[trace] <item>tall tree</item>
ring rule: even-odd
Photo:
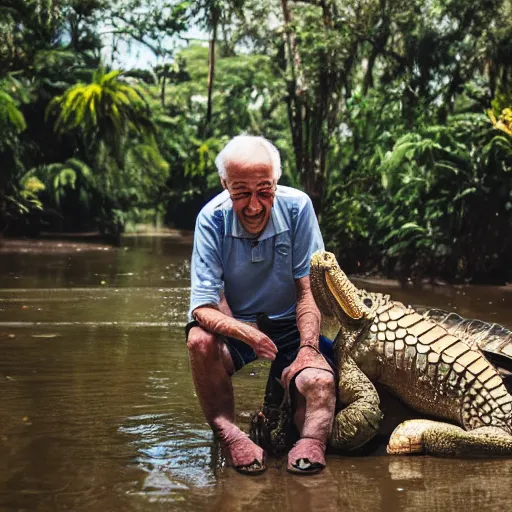
[[[296,168],[305,191],[310,195],[317,212],[321,211],[326,181],[326,164],[331,139],[340,122],[339,114],[343,93],[348,94],[348,80],[355,61],[355,55],[359,41],[357,32],[353,33],[347,31],[335,2],[326,0],[306,2],[292,2],[281,0],[285,39],[285,57],[281,62],[288,81],[287,94],[288,114],[295,154]]]
[[[201,28],[206,29],[209,33],[208,73],[207,90],[207,106],[203,129],[203,136],[208,136],[211,132],[211,126],[213,107],[213,96],[215,76],[215,68],[216,52],[219,29],[220,26],[226,26],[232,24],[234,13],[240,13],[243,7],[245,0],[201,0],[194,3],[191,9],[192,18]]]

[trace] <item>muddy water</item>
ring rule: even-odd
[[[269,460],[269,471],[261,477],[244,477],[220,466],[209,431],[202,419],[192,385],[183,337],[188,294],[190,244],[171,238],[127,239],[124,248],[116,249],[68,244],[17,247],[17,252],[0,251],[0,510],[174,511],[245,511],[419,511],[511,510],[512,460],[446,460],[427,457],[399,458],[384,455],[381,447],[365,457],[330,457],[325,473],[309,478],[287,475],[283,460]],[[364,285],[376,291],[388,291],[402,301],[452,309],[466,316],[482,318],[512,327],[512,290],[506,288],[466,287],[403,288],[392,282],[368,281]],[[266,364],[257,362],[235,377],[238,422],[246,427],[249,413],[259,404],[266,379]]]

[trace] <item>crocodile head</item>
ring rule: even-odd
[[[378,293],[369,292],[363,289],[359,289],[353,285],[339,266],[335,257],[331,252],[317,251],[312,255],[310,270],[310,276],[312,291],[316,302],[323,315],[334,317],[340,322],[341,326],[366,324],[373,321],[376,309],[389,300],[389,296]]]

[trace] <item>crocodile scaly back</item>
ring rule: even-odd
[[[459,338],[466,343],[472,348],[481,350],[491,361],[495,365],[509,372],[512,376],[512,332],[502,325],[495,323],[490,323],[479,320],[462,318],[459,314],[438,309],[431,309],[419,306],[414,308],[419,314],[432,319],[446,328],[449,333]]]
[[[353,355],[357,362],[364,367],[366,360],[372,356],[364,350],[367,342],[379,354],[382,365],[379,380],[414,408],[425,413],[456,421],[469,430],[485,426],[496,426],[511,431],[512,396],[508,392],[501,377],[480,351],[462,339],[450,333],[444,325],[398,302],[390,301],[375,309],[375,318],[370,328],[368,342],[361,341]]]

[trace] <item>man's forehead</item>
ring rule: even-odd
[[[226,167],[227,180],[233,185],[236,184],[256,184],[269,182],[273,183],[273,170],[271,162],[252,162],[242,161],[244,162],[231,161]]]

